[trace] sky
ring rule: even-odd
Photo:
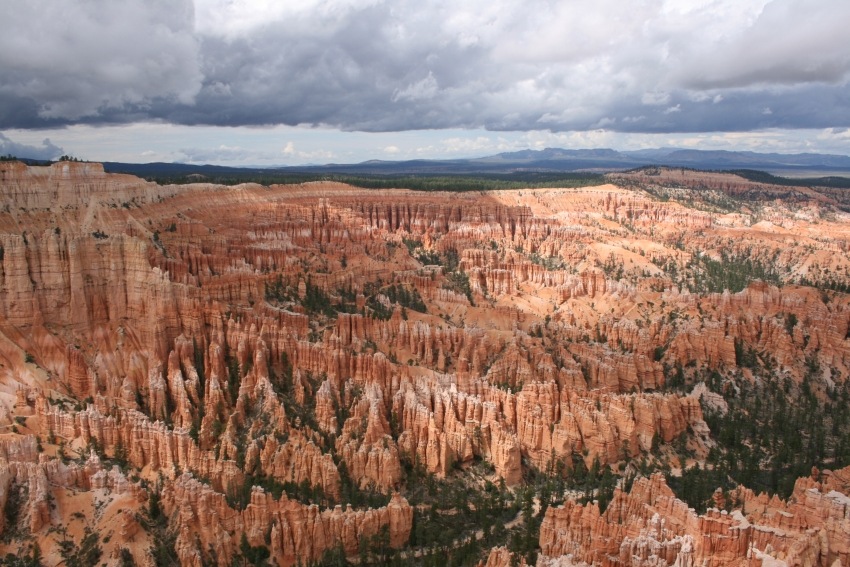
[[[0,154],[49,159],[65,154],[96,161],[212,163],[226,165],[288,165],[430,158],[475,157],[522,149],[607,147],[628,150],[658,147],[850,154],[850,50],[847,46],[849,0],[333,0],[0,0],[5,6],[0,23]]]

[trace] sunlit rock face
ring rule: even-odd
[[[570,502],[562,507],[549,509],[540,528],[541,562],[547,566],[567,557],[575,564],[600,564],[640,566],[653,565],[761,565],[825,565],[846,564],[849,557],[850,516],[847,512],[850,467],[833,472],[825,471],[822,482],[800,477],[788,501],[759,495],[741,486],[732,495],[736,505],[734,511],[711,509],[700,515],[674,496],[661,475],[637,480],[629,492],[618,492],[603,514],[594,503],[583,506]]]
[[[61,558],[61,529],[79,539],[87,527],[102,534],[103,557],[116,562],[125,549],[143,565],[163,529],[173,529],[175,553],[182,565],[230,564],[243,545],[267,548],[272,561],[287,565],[320,560],[327,549],[357,556],[361,540],[386,536],[392,549],[408,546],[414,511],[404,496],[413,466],[440,477],[462,475],[474,463],[489,462],[493,480],[520,487],[530,472],[564,471],[578,465],[619,467],[676,441],[699,462],[715,444],[702,408],[726,403],[707,388],[670,388],[678,373],[747,371],[743,358],[751,353],[793,381],[801,381],[815,361],[840,385],[849,373],[848,296],[789,283],[826,277],[847,278],[848,217],[820,198],[792,206],[774,200],[754,214],[687,205],[618,183],[599,187],[460,193],[367,190],[328,182],[288,186],[158,185],[129,176],[106,174],[98,164],[64,162],[41,168],[6,161],[0,164],[0,423],[0,503],[12,501],[19,511],[0,520],[7,533],[33,535],[45,557]],[[695,514],[656,476],[636,480],[630,492],[618,492],[606,512],[571,501],[546,511],[540,530],[540,561],[617,565],[722,565],[770,557],[790,564],[848,564],[845,469],[815,480],[801,479],[788,502],[738,491],[736,512]],[[701,259],[745,253],[776,266],[784,285],[747,280],[736,291],[705,289],[688,277]],[[510,562],[510,550],[492,551],[486,564]],[[355,493],[377,497],[348,505]]]

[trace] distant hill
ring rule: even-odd
[[[850,176],[850,156],[808,153],[794,154],[762,153],[719,150],[697,150],[673,148],[664,148],[633,151],[619,151],[605,148],[576,150],[556,148],[548,148],[541,150],[524,150],[471,159],[390,161],[374,160],[351,164],[332,164],[284,167],[234,167],[172,163],[133,164],[113,162],[104,163],[106,171],[130,173],[144,177],[187,175],[261,174],[266,175],[311,174],[390,175],[447,175],[512,174],[519,172],[538,172],[545,173],[587,171],[601,172],[636,168],[642,166],[661,165],[708,170],[731,170],[744,169],[763,170],[778,174],[797,174],[811,172]]]

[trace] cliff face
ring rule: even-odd
[[[239,547],[241,534],[245,534],[249,545],[269,547],[274,564],[287,565],[320,560],[324,551],[340,543],[347,554],[356,555],[361,540],[377,535],[383,525],[388,527],[390,547],[401,547],[407,542],[412,524],[412,509],[404,498],[396,494],[385,507],[359,511],[337,508],[320,511],[318,506],[305,506],[284,497],[277,501],[257,487],[252,490],[248,505],[241,512],[228,507],[224,495],[209,488],[186,474],[169,483],[163,494],[163,503],[167,512],[176,515],[176,524],[180,527],[176,547],[182,565],[203,565],[202,559],[212,550],[218,558],[232,557]],[[219,564],[225,565],[230,562],[220,560]]]
[[[448,478],[484,460],[493,466],[492,482],[519,486],[530,472],[648,458],[660,446],[684,444],[698,461],[714,445],[702,408],[717,392],[668,387],[677,374],[696,380],[704,373],[745,375],[744,355],[767,361],[791,381],[802,381],[817,364],[834,386],[850,374],[850,302],[845,295],[797,285],[775,286],[751,279],[737,292],[697,290],[704,260],[747,250],[755,258],[768,258],[793,278],[846,274],[850,264],[840,253],[850,236],[845,216],[814,218],[785,210],[784,225],[750,227],[743,214],[707,212],[617,187],[446,194],[363,190],[331,182],[286,186],[158,186],[132,177],[105,174],[98,164],[61,163],[45,168],[2,162],[0,170],[0,425],[6,425],[0,474],[0,503],[13,494],[23,510],[5,530],[28,529],[56,556],[61,526],[79,532],[87,525],[65,503],[88,498],[84,514],[95,514],[95,495],[110,495],[124,536],[108,547],[115,560],[124,546],[141,562],[155,536],[148,497],[161,498],[167,526],[179,528],[175,548],[183,565],[228,564],[240,557],[243,532],[252,547],[265,546],[279,564],[313,561],[340,544],[346,554],[357,554],[360,541],[386,535],[394,548],[407,546],[414,512],[402,495],[412,466]],[[718,529],[724,543],[742,530],[729,515],[693,517],[656,478],[618,496],[605,515],[575,504],[547,513],[540,541],[546,556],[573,555],[589,562],[633,557],[700,560],[711,553],[737,560],[738,543],[706,544],[700,530]],[[808,554],[805,536],[761,541],[750,535],[760,553]],[[815,507],[832,506],[828,490],[800,492]],[[636,520],[628,531],[610,516],[615,508]],[[838,539],[841,523],[823,532]]]
[[[846,564],[849,556],[850,515],[847,508],[850,486],[847,482],[849,468],[833,472],[825,472],[823,482],[801,477],[787,502],[764,495],[758,496],[741,487],[733,496],[738,505],[732,513],[713,509],[700,516],[674,496],[661,475],[638,479],[628,493],[617,491],[612,502],[602,515],[595,504],[581,505],[569,502],[562,507],[548,509],[540,529],[540,545],[544,563],[568,555],[571,561],[593,564],[641,566],[654,565],[748,565],[752,564],[823,565]]]
[[[18,162],[5,162],[0,170],[0,182],[3,186],[2,204],[8,210],[48,210],[54,212],[69,210],[76,211],[83,205],[105,206],[140,205],[157,201],[175,194],[180,190],[177,186],[162,187],[130,175],[106,174],[102,165],[97,163],[63,162],[47,167],[30,167]]]

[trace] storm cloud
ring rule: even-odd
[[[359,131],[459,128],[501,130],[656,132],[744,131],[767,128],[829,128],[850,126],[850,56],[843,27],[850,19],[850,3],[840,0],[676,0],[624,3],[620,0],[526,1],[493,0],[484,2],[360,0],[277,2],[235,0],[79,1],[33,0],[10,9],[0,23],[0,128],[42,128],[73,124],[118,124],[145,121],[216,126],[317,125]]]

